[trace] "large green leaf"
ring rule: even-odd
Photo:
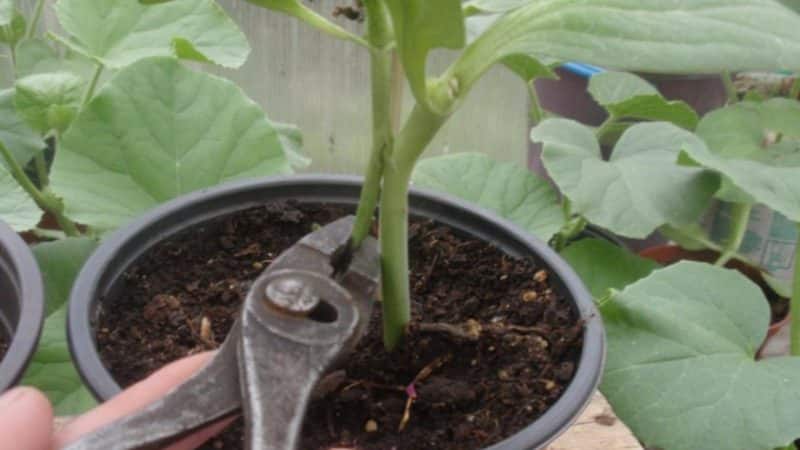
[[[71,238],[65,240],[39,244],[33,250],[45,282],[47,307],[46,318],[39,346],[22,380],[23,384],[35,386],[44,392],[53,404],[56,415],[74,415],[83,412],[94,405],[95,401],[83,384],[72,363],[66,337],[66,315],[70,290],[74,280],[85,261],[97,245],[94,240],[83,238]]]
[[[697,133],[706,141],[707,146],[686,149],[690,157],[704,166],[724,174],[726,182],[736,189],[727,189],[722,197],[729,199],[733,196],[741,201],[751,201],[763,203],[780,212],[792,221],[800,222],[800,122],[800,102],[786,99],[774,99],[761,103],[742,103],[712,112],[701,121]],[[735,194],[736,190],[744,191],[745,196]]]
[[[8,171],[5,166],[0,165],[0,220],[4,221],[16,231],[25,231],[35,227],[39,223],[42,214],[40,210],[26,192],[21,188]]]
[[[639,96],[647,96],[660,95],[657,89],[647,81],[636,75],[625,72],[606,71],[596,74],[590,78],[588,86],[588,91],[599,104],[605,106],[619,104]]]
[[[35,154],[44,149],[46,145],[40,136],[35,133],[25,121],[20,116],[17,112],[14,103],[15,90],[11,89],[0,90],[0,142],[9,150],[20,165],[24,166]]]
[[[601,307],[608,338],[608,357],[602,389],[617,414],[647,447],[668,450],[766,450],[784,446],[800,435],[800,358],[776,358],[755,362],[754,357],[765,336],[769,320],[767,301],[758,287],[737,272],[692,262],[683,262],[658,271],[610,297]]]
[[[496,212],[503,217],[515,223],[543,240],[548,240],[564,225],[564,218],[555,192],[548,182],[525,169],[510,163],[497,162],[482,154],[476,153],[462,153],[432,158],[420,161],[413,174],[413,183],[418,186],[443,191]]]
[[[551,66],[556,66],[555,62],[550,61],[546,64],[543,62],[524,54],[516,54],[505,57],[502,62],[506,67],[519,76],[526,82],[536,79],[557,79],[558,77]],[[499,18],[501,14],[486,14],[482,15],[474,15],[466,18],[465,22],[467,43],[471,43]]]
[[[249,47],[246,38],[233,21],[213,0],[178,0],[156,5],[143,5],[138,2],[129,0],[59,0],[54,7],[62,28],[72,36],[61,40],[75,50],[95,58],[112,68],[120,68],[145,57],[172,55],[193,60],[208,61],[227,67],[239,67],[244,63],[249,52]]]
[[[575,60],[621,70],[663,73],[714,73],[727,70],[762,69],[794,69],[800,66],[800,42],[797,38],[797,31],[800,27],[800,17],[775,0],[596,0],[592,1],[550,0],[546,1],[531,1],[505,14],[464,51],[449,73],[464,88],[473,84],[488,68],[512,54],[525,54],[538,59]]]
[[[591,238],[593,239],[582,239],[572,244],[561,252],[562,256],[578,274],[589,289],[595,299],[601,299],[608,294],[609,289],[621,290],[630,284],[649,275],[652,271],[660,267],[657,263],[634,254],[629,251],[606,240]]]
[[[667,101],[650,83],[632,73],[607,71],[593,76],[589,82],[588,91],[598,103],[606,108],[611,115],[618,119],[630,119],[660,121],[665,121],[693,131],[699,120],[697,113],[687,104],[682,101]]]
[[[24,39],[17,44],[16,51],[16,72],[17,78],[23,78],[31,75],[47,73],[66,72],[73,74],[83,79],[86,84],[96,69],[96,63],[90,59],[73,51],[68,51],[62,56],[44,39],[34,37]]]
[[[288,173],[290,168],[276,131],[261,109],[231,82],[205,73],[189,70],[172,58],[151,58],[139,62],[119,72],[80,113],[64,136],[52,169],[51,182],[55,191],[64,198],[68,215],[74,219],[102,230],[113,228],[151,207],[182,194],[231,180]]]
[[[84,81],[78,76],[68,72],[58,72],[32,75],[19,80],[15,83],[16,93],[14,101],[18,114],[22,116],[31,127],[43,134],[56,129],[60,134],[69,126],[80,107],[83,95]]]
[[[543,143],[543,161],[549,173],[560,188],[572,201],[574,212],[581,214],[593,223],[627,237],[644,238],[661,225],[686,225],[694,222],[707,207],[711,197],[718,187],[718,178],[712,173],[699,168],[678,166],[676,162],[682,148],[704,145],[692,134],[671,124],[659,122],[637,124],[628,129],[619,140],[608,162],[603,161],[599,144],[591,128],[567,119],[550,119],[543,122],[532,131],[532,140]]]
[[[532,0],[472,0],[465,3],[464,8],[467,13],[472,14],[480,12],[487,13],[500,13],[509,11],[525,5]]]
[[[417,100],[428,105],[428,96],[426,78],[426,64],[428,53],[435,48],[446,48],[457,49],[463,47],[466,41],[466,34],[461,0],[385,0],[391,14],[398,51],[412,90]]]

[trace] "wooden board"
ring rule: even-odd
[[[572,427],[563,435],[547,448],[547,450],[644,450],[631,432],[615,415],[611,407],[603,396],[598,391],[593,398],[591,403]]]

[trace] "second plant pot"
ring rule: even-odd
[[[184,231],[202,226],[217,218],[275,201],[296,201],[302,204],[332,204],[353,207],[357,202],[360,191],[360,178],[333,176],[297,176],[237,183],[190,194],[163,205],[106,239],[85,265],[72,289],[68,321],[68,334],[71,351],[80,373],[93,393],[100,399],[107,399],[120,391],[119,385],[101,359],[96,337],[98,315],[104,307],[104,300],[118,295],[128,270],[156,245]],[[569,426],[589,402],[600,380],[605,356],[605,337],[601,320],[589,293],[572,269],[544,243],[530,236],[520,229],[492,214],[452,198],[420,190],[412,190],[410,200],[412,216],[432,220],[451,229],[456,233],[490,243],[509,256],[531,260],[536,266],[549,272],[551,289],[569,301],[583,326],[582,346],[572,378],[559,398],[537,419],[514,434],[486,448],[494,450],[523,450],[543,448]]]
[[[37,264],[27,244],[6,224],[0,221],[0,290],[4,297],[0,302],[0,393],[19,380],[36,349],[43,323],[45,307],[44,289],[41,275]]]

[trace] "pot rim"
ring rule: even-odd
[[[12,386],[21,378],[37,347],[42,329],[45,311],[45,302],[43,281],[39,267],[29,247],[17,233],[8,225],[4,222],[0,222],[0,270],[9,271],[9,277],[15,285],[16,300],[19,304],[19,318],[15,324],[11,324],[14,328],[10,344],[5,354],[0,361],[0,392]]]
[[[68,315],[68,339],[71,353],[80,374],[92,393],[100,399],[108,399],[121,390],[104,366],[96,349],[92,324],[93,306],[102,295],[98,290],[122,273],[121,268],[109,275],[109,267],[127,266],[146,249],[176,231],[179,222],[185,228],[223,214],[264,203],[270,198],[261,198],[258,202],[242,201],[234,205],[213,207],[212,201],[251,192],[268,190],[285,191],[281,198],[292,198],[292,192],[311,189],[319,197],[329,198],[321,201],[353,203],[357,201],[363,178],[354,176],[328,175],[294,175],[238,181],[187,194],[157,207],[120,229],[104,240],[84,265],[71,291]],[[602,320],[587,289],[572,268],[545,243],[491,212],[450,196],[412,187],[410,191],[410,205],[413,213],[443,222],[486,240],[487,229],[491,236],[503,232],[507,250],[513,244],[551,270],[566,295],[570,296],[585,323],[583,349],[573,380],[556,403],[539,418],[517,433],[485,450],[531,449],[544,447],[571,425],[591,400],[601,378],[605,360],[606,343]],[[119,264],[115,256],[139,247],[138,254]],[[476,222],[485,230],[471,229],[466,225],[452,225],[458,220]],[[129,243],[133,240],[142,240],[146,242],[138,246]],[[155,224],[171,226],[167,232]],[[304,196],[314,202],[314,193]],[[489,239],[495,245],[500,241]]]

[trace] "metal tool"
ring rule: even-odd
[[[205,368],[157,402],[139,412],[121,419],[68,446],[65,450],[101,450],[156,449],[172,443],[204,426],[242,411],[246,422],[245,448],[252,450],[296,450],[305,412],[313,389],[324,373],[352,349],[362,336],[370,319],[375,292],[379,284],[380,266],[376,240],[369,237],[350,259],[336,262],[349,237],[354,220],[352,216],[338,220],[306,236],[276,259],[253,284],[248,293],[240,316],[216,355]]]

